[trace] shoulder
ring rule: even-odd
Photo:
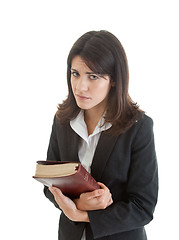
[[[153,119],[147,115],[145,114],[143,114],[130,128],[123,133],[115,135],[112,135],[110,131],[108,130],[106,130],[106,134],[105,134],[108,138],[109,136],[115,138],[119,144],[124,143],[122,144],[126,146],[125,147],[133,145],[137,140],[137,142],[144,141],[141,139],[145,139],[146,136],[150,138],[151,137],[153,136]]]
[[[71,128],[70,129],[70,124],[69,123],[65,124],[61,123],[59,118],[57,114],[55,114],[53,121],[53,126],[57,132],[66,132],[70,130]]]
[[[53,124],[53,128],[56,133],[57,137],[63,138],[66,139],[71,139],[76,138],[76,134],[77,135],[75,131],[71,128],[70,123],[66,123],[66,124],[61,123],[58,117],[58,115],[55,115],[54,117]]]
[[[153,125],[153,119],[145,114],[144,114],[142,118],[135,123],[131,129],[132,133],[133,133],[132,146],[134,147],[139,146],[137,147],[142,146],[150,143],[154,140]]]
[[[139,128],[143,126],[147,126],[145,127],[149,126],[147,127],[153,126],[153,119],[149,116],[145,114],[144,114],[140,117],[139,121],[138,119],[134,125],[135,127]]]
[[[142,119],[140,119],[134,124],[134,128],[136,128],[138,134],[139,131],[140,132],[144,134],[149,131],[153,130],[153,119],[147,115],[145,114],[140,118]]]
[[[143,132],[144,133],[150,129],[154,128],[153,127],[153,119],[147,115],[145,114],[143,114],[139,119],[135,121],[135,122],[127,131],[122,134],[123,136],[123,134],[126,135],[124,134],[131,135],[135,135],[139,133],[139,132]]]
[[[126,144],[127,143],[129,145],[133,145],[137,140],[137,142],[144,141],[142,140],[149,137],[150,138],[153,134],[153,119],[145,114],[143,114],[143,116],[138,120],[125,132],[120,135],[119,134],[119,139],[121,142],[122,138]]]

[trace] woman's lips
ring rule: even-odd
[[[76,94],[77,98],[79,98],[81,100],[89,100],[91,98],[88,97]]]

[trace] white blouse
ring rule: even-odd
[[[88,132],[86,124],[84,120],[84,112],[82,109],[75,119],[71,120],[70,123],[71,128],[81,137],[81,139],[78,150],[78,156],[81,163],[90,174],[91,170],[91,166],[94,154],[102,131],[104,131],[108,129],[112,126],[110,123],[107,123],[103,125],[104,121],[104,115],[102,116],[97,125],[95,129],[91,135],[88,135]],[[81,240],[85,240],[86,239],[85,234],[85,230],[81,239]]]

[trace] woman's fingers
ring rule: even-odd
[[[81,194],[79,199],[74,200],[73,202],[79,210],[91,210],[104,209],[113,203],[112,196],[108,188],[102,183],[97,183],[100,185],[101,189],[98,189],[91,192],[83,193]],[[64,208],[65,205],[67,205],[73,208],[70,203],[68,198],[64,196],[60,189],[54,187],[49,189],[52,193],[56,201],[61,208]]]
[[[100,196],[103,194],[104,194],[104,190],[102,189],[97,189],[99,190],[95,190],[91,192],[83,193],[80,195],[80,198],[86,198],[84,199],[88,200],[99,197]]]
[[[112,195],[107,204],[107,207],[111,205],[113,202]]]
[[[113,203],[112,196],[112,194],[111,194],[109,189],[102,183],[98,182],[98,183],[103,190],[104,190],[104,194],[103,195],[99,197],[99,203],[101,207],[102,208],[104,209]]]

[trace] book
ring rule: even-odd
[[[71,198],[77,198],[79,197],[81,193],[89,192],[100,188],[100,187],[95,180],[86,170],[79,162],[71,162],[49,161],[37,161],[35,174],[33,178],[48,187],[56,187],[60,189],[64,195],[65,195]]]

